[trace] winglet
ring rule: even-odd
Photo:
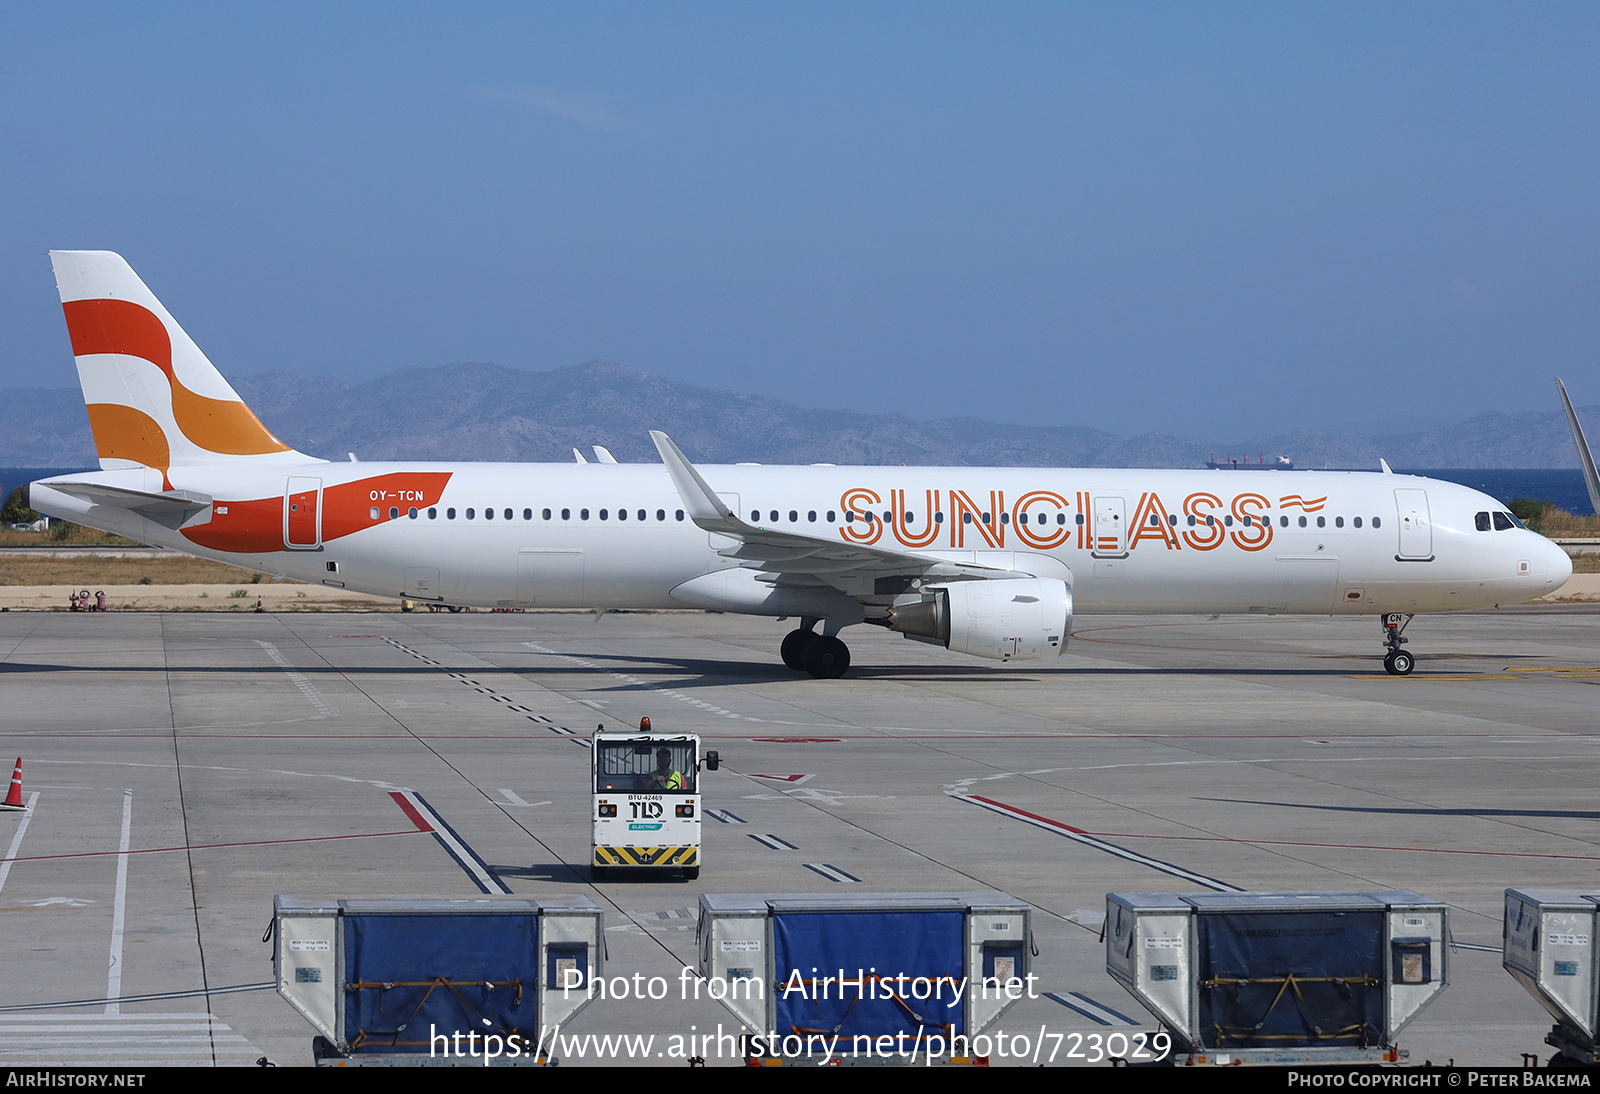
[[[575,462],[578,464],[586,464],[588,462],[577,448],[573,448],[572,451],[575,458]]]
[[[726,532],[742,532],[751,530],[721,500],[682,453],[669,436],[659,431],[651,431],[650,435],[658,450],[691,519],[702,529]]]
[[[592,449],[599,463],[606,464],[617,464],[618,462],[607,448],[601,445],[593,445]]]
[[[1385,459],[1381,458],[1379,459],[1381,473],[1392,476],[1393,472],[1391,468],[1387,463]]]
[[[1600,514],[1600,476],[1597,471],[1595,462],[1570,399],[1560,378],[1555,379],[1578,454],[1592,506],[1596,512]]]

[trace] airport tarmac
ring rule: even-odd
[[[663,976],[674,988],[668,1002],[594,1002],[567,1033],[707,1034],[736,1024],[717,1003],[676,1000],[680,968],[691,965],[698,894],[1005,890],[1033,905],[1040,997],[1017,1003],[1001,1027],[1025,1035],[1151,1031],[1155,1023],[1105,972],[1100,930],[1107,891],[1195,891],[1207,883],[1251,889],[1411,888],[1451,905],[1450,987],[1400,1037],[1411,1061],[1514,1065],[1541,1045],[1551,1020],[1500,967],[1502,891],[1507,885],[1595,889],[1600,858],[1600,737],[1593,686],[1600,684],[1600,607],[1553,605],[1417,619],[1407,633],[1419,667],[1408,679],[1383,674],[1378,622],[1371,618],[1081,617],[1067,654],[1050,663],[988,664],[865,627],[846,631],[856,667],[841,681],[796,676],[776,658],[784,624],[717,614],[0,613],[1,758],[23,755],[26,813],[0,813],[0,1064],[310,1064],[311,1027],[271,990],[271,944],[263,941],[275,892],[340,897],[480,895],[480,873],[516,895],[585,894],[605,908],[608,974]],[[633,874],[589,882],[587,736],[597,723],[630,727],[647,714],[659,731],[696,730],[723,756],[722,770],[702,776],[708,819],[700,879]],[[390,794],[416,792],[470,852],[460,859],[410,820]]]

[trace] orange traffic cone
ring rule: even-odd
[[[21,792],[22,788],[22,758],[18,756],[7,796],[3,804],[4,808],[23,808]]]

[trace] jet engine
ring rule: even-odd
[[[889,610],[889,628],[916,639],[938,643],[953,651],[998,660],[1029,660],[1060,654],[1066,646],[1072,619],[1072,588],[1067,582],[1055,579],[1021,578],[964,581],[926,590],[919,598],[906,598]]]

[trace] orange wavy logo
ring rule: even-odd
[[[218,400],[189,391],[174,374],[170,334],[159,317],[140,305],[113,298],[65,302],[63,307],[75,357],[93,354],[122,354],[149,361],[164,373],[170,382],[172,415],[183,435],[198,447],[221,455],[256,455],[291,450],[270,433],[240,400]],[[107,427],[107,443],[129,450],[128,423],[119,418],[117,425]],[[95,429],[97,451],[102,458],[115,455],[101,444],[101,430]],[[160,445],[150,444],[148,450],[168,450],[164,435]],[[152,466],[163,466],[136,456],[124,456]]]

